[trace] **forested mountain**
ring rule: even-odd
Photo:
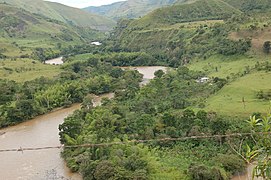
[[[190,0],[129,0],[127,1],[119,2],[108,5],[101,6],[97,7],[93,7],[91,6],[83,9],[86,11],[102,15],[115,19],[115,20],[123,18],[136,18],[142,16],[143,16],[148,13],[157,8],[173,4],[178,1],[184,3],[182,2],[192,1]]]
[[[105,17],[89,13],[86,12],[79,9],[67,6],[57,3],[52,2],[48,2],[41,0],[0,0],[0,2],[4,2],[14,6],[20,8],[24,9],[32,13],[42,15],[48,18],[53,19],[67,23],[79,26],[85,27],[89,27],[93,29],[102,30],[108,30],[112,28],[115,24],[115,22]]]
[[[271,1],[269,0],[222,0],[229,4],[236,8],[237,8],[244,12],[253,11],[261,11],[265,10],[270,9],[271,5]]]
[[[242,13],[239,10],[222,1],[218,0],[201,0],[193,3],[185,4],[178,4],[168,7],[162,8],[155,10],[142,18],[134,21],[131,25],[132,26],[147,28],[166,26],[178,23],[198,21],[205,20],[219,20],[231,17],[232,15]]]
[[[154,55],[159,59],[168,60],[172,66],[177,66],[181,64],[182,59],[190,58],[195,55],[200,56],[204,56],[219,52],[224,54],[231,53],[225,51],[231,51],[231,50],[226,47],[233,45],[237,51],[245,52],[249,46],[245,41],[236,42],[228,40],[227,34],[232,26],[223,24],[225,19],[228,19],[234,15],[239,16],[242,12],[239,10],[224,2],[219,0],[200,0],[193,3],[171,6],[158,9],[139,19],[133,20],[124,20],[120,21],[111,36],[113,42],[112,46],[115,50],[136,51],[144,51]],[[221,48],[229,50],[219,51],[222,49]],[[229,44],[225,44],[226,41]]]
[[[95,40],[104,35],[100,32],[99,32],[88,27],[81,27],[72,25],[56,20],[45,17],[38,14],[34,14],[20,8],[15,7],[10,5],[0,3],[0,30],[1,46],[0,48],[2,56],[7,57],[18,57],[22,56],[27,57],[34,55],[32,53],[41,48],[43,48],[44,54],[47,48],[49,54],[54,54],[54,52],[59,52],[61,47],[62,48],[73,45],[84,43]]]

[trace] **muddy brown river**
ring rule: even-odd
[[[80,175],[75,173],[71,173],[60,156],[61,149],[52,149],[48,150],[33,151],[17,152],[6,152],[0,153],[0,180],[53,180],[62,179],[78,180],[82,179]],[[15,126],[3,129],[0,130],[0,149],[9,149],[16,148],[58,146],[60,145],[58,131],[59,124],[63,123],[64,119],[74,111],[80,108],[79,104],[72,105],[72,107],[58,110],[35,118]],[[114,94],[105,94],[94,99],[94,103],[96,106],[100,104],[102,98],[105,97],[112,98]]]

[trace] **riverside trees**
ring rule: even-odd
[[[68,106],[73,103],[82,102],[84,98],[87,94],[100,94],[114,91],[116,90],[125,88],[128,81],[132,84],[138,84],[141,80],[142,76],[138,72],[122,71],[120,68],[114,67],[109,64],[98,61],[94,64],[90,62],[80,61],[63,66],[63,70],[64,72],[54,79],[50,79],[43,77],[36,79],[32,81],[28,81],[22,84],[7,80],[0,80],[0,112],[1,116],[0,123],[0,127],[18,123],[24,120],[30,119],[40,114],[43,114],[57,107]]]

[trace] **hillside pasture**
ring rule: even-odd
[[[252,49],[253,53],[259,54],[263,54],[263,45],[265,41],[271,41],[271,27],[268,27],[264,28],[259,28],[255,30],[244,29],[239,31],[230,33],[229,37],[234,40],[244,39],[248,38],[251,39],[252,45]]]
[[[271,89],[270,82],[271,77],[271,73],[263,72],[257,72],[245,76],[229,84],[222,88],[219,92],[215,94],[207,100],[207,106],[205,110],[219,112],[217,113],[238,116],[247,117],[254,112],[269,113],[271,109],[271,102],[266,100],[267,101],[257,99],[256,94],[261,90]]]
[[[56,76],[62,71],[59,66],[47,65],[43,64],[40,62],[29,59],[20,59],[16,60],[1,60],[0,63],[0,78],[5,79],[13,80],[17,82],[23,82],[33,80],[40,77],[44,76],[45,77],[52,78]]]

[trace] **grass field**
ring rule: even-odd
[[[252,56],[248,55],[227,56],[215,55],[205,60],[199,59],[201,60],[194,60],[190,65],[189,63],[188,68],[192,70],[205,72],[207,76],[214,77],[226,78],[227,76],[231,76],[231,74],[235,74],[242,73],[248,69],[249,68],[250,70],[254,68],[256,63],[259,62],[259,63],[271,60],[271,56],[261,55]]]
[[[60,67],[59,66],[47,65],[41,63],[37,61],[35,61],[28,59],[21,59],[19,60],[1,60],[0,63],[0,78],[2,79],[6,79],[13,80],[17,82],[23,82],[35,79],[44,76],[44,77],[53,78],[53,77],[58,75],[61,71]]]
[[[227,78],[225,77],[232,75],[230,74],[243,73],[246,69],[246,67],[253,68],[255,65],[257,61],[263,61],[267,59],[250,58],[245,56],[227,56],[229,57],[216,55],[211,57],[206,60],[201,59],[192,63],[188,65],[189,69],[199,71],[205,72],[208,76],[212,77],[216,77]]]
[[[247,116],[254,112],[269,113],[271,106],[271,102],[267,101],[260,100],[256,98],[256,93],[260,90],[264,90],[271,89],[270,81],[271,79],[271,72],[267,73],[268,72],[256,72],[245,76],[229,84],[224,87],[216,94],[211,97],[207,100],[207,105],[206,109],[218,112],[218,113],[232,115]],[[244,97],[245,103],[242,102]]]
[[[261,62],[266,61],[270,61],[270,57],[266,56],[259,55],[254,57],[244,56],[236,56],[228,57],[216,55],[205,60],[201,60],[192,62],[188,67],[192,70],[202,71],[206,73],[210,77],[221,77],[219,78],[233,77],[233,74],[242,74],[249,68],[251,72],[243,77],[236,76],[236,79],[231,79],[232,82],[228,84],[215,94],[207,99],[206,105],[206,110],[211,111],[215,111],[222,114],[237,116],[247,117],[254,112],[269,113],[271,105],[269,101],[263,101],[256,98],[256,93],[261,90],[266,90],[271,89],[271,73],[265,72],[263,71],[259,72],[255,70],[251,70],[255,65],[257,61]],[[244,97],[245,103],[242,102]]]

